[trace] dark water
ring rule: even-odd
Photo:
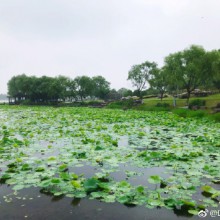
[[[96,200],[82,199],[75,199],[64,197],[55,197],[48,195],[42,194],[38,188],[33,188],[21,190],[17,196],[12,196],[13,198],[12,202],[8,203],[2,200],[2,195],[6,193],[11,193],[10,188],[5,185],[0,187],[0,194],[1,198],[0,203],[0,220],[18,220],[22,219],[45,220],[68,220],[72,219],[77,220],[124,220],[154,220],[161,219],[159,220],[192,219],[201,219],[196,216],[187,215],[183,214],[183,210],[168,210],[164,208],[156,209],[149,209],[145,207],[141,206],[128,207],[124,205],[117,203],[104,203]],[[18,196],[18,199],[14,198]]]
[[[169,210],[164,208],[150,209],[143,206],[137,206],[129,207],[119,203],[106,203],[95,200],[91,200],[87,198],[81,199],[76,199],[65,197],[66,196],[56,197],[43,193],[41,193],[39,188],[30,188],[19,191],[18,195],[13,195],[13,192],[10,187],[5,184],[0,186],[0,220],[18,220],[22,219],[43,220],[62,220],[66,219],[67,220],[71,219],[80,220],[84,219],[93,220],[140,220],[156,220],[158,219],[163,220],[200,219],[199,217],[188,214],[186,210]],[[129,164],[119,164],[118,171],[111,173],[111,177],[118,181],[124,180],[125,179],[133,185],[147,184],[147,178],[151,175],[159,175],[167,178],[170,174],[166,172],[166,169],[161,167],[145,168],[141,168],[129,166]],[[84,164],[84,166],[74,168],[74,172],[78,174],[84,173],[87,178],[92,177],[96,171],[101,171],[102,167],[93,167],[88,164]],[[141,175],[135,176],[127,177],[125,173],[126,170],[138,172]],[[13,200],[10,202],[5,202],[4,196],[9,194],[8,198]],[[148,184],[149,188],[153,189],[155,185]],[[208,220],[208,217],[204,218]]]
[[[76,199],[65,197],[66,196],[56,197],[43,193],[41,193],[39,188],[32,188],[20,190],[18,195],[13,195],[13,192],[10,187],[5,184],[0,185],[0,220],[18,220],[22,219],[43,220],[68,220],[72,219],[77,220],[143,220],[165,220],[202,219],[199,217],[188,214],[187,210],[183,208],[180,211],[179,209],[169,210],[165,208],[158,208],[150,209],[143,206],[134,206],[130,207],[119,203],[106,203],[95,200],[91,200],[87,198],[81,199]],[[110,176],[116,181],[126,180],[135,186],[140,185],[148,185],[148,188],[153,190],[156,186],[153,184],[149,184],[147,180],[151,175],[158,175],[167,179],[172,173],[163,167],[140,168],[124,163],[115,168],[115,172],[110,173]],[[91,166],[91,164],[82,162],[81,167],[75,167],[69,172],[74,172],[77,174],[82,174],[87,178],[93,177],[95,173],[102,172],[105,167],[99,166]],[[128,146],[128,138],[122,138],[119,143],[119,147]],[[203,197],[201,191],[195,194],[196,199],[199,199]],[[138,172],[138,175],[126,175],[126,171]],[[7,198],[12,199],[10,202],[6,202],[4,196],[9,195]],[[203,219],[213,219],[209,215]],[[39,155],[34,155],[36,156],[43,157],[40,152]]]
[[[169,178],[170,174],[166,168],[162,167],[157,167],[141,168],[134,166],[130,165],[127,163],[120,163],[119,166],[115,168],[115,172],[112,172],[108,175],[116,181],[121,181],[127,179],[125,180],[131,183],[131,184],[135,186],[140,185],[145,185],[149,184],[147,180],[150,176],[154,175],[158,175],[164,178]],[[93,177],[97,172],[102,172],[102,170],[108,170],[108,167],[96,166],[92,166],[88,163],[82,163],[82,166],[78,167],[70,168],[69,171],[72,172],[76,173],[78,175],[83,174],[84,177],[89,178]],[[126,175],[126,171],[136,172],[139,175],[134,175],[129,177]],[[150,185],[147,186],[150,187]]]

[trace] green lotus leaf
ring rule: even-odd
[[[20,190],[26,187],[23,185],[15,185],[14,187],[13,185],[13,190]]]
[[[203,186],[201,187],[202,191],[206,192],[207,193],[214,194],[216,191],[214,188],[208,185]]]
[[[188,210],[188,213],[194,215],[196,215],[197,216],[199,212],[198,210]]]
[[[60,182],[62,181],[58,178],[53,178],[52,180],[51,178],[51,183],[56,184],[62,183]]]
[[[71,183],[72,186],[74,186],[74,188],[81,188],[81,182],[76,180],[72,180]]]
[[[145,188],[142,186],[138,186],[136,189],[136,191],[140,194],[144,194],[145,192]]]
[[[148,178],[148,182],[153,184],[157,184],[161,182],[161,177],[157,175],[153,176],[151,176]]]
[[[63,171],[67,170],[67,166],[68,168],[67,164],[63,164],[59,166],[59,170],[62,171]]]
[[[89,178],[91,179],[87,179],[84,183],[84,185],[83,183],[86,192],[89,193],[97,191],[99,187],[99,182],[98,180],[94,178]]]
[[[70,175],[69,174],[65,172],[61,172],[60,174],[60,178],[61,178],[65,181],[69,181],[70,179]]]
[[[160,200],[156,199],[147,199],[147,203],[152,206],[162,206],[163,204],[164,203]]]

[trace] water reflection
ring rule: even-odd
[[[73,218],[77,220],[80,219],[96,220],[111,219],[124,219],[129,220],[138,219],[155,220],[153,219],[170,220],[180,220],[188,218],[195,219],[199,219],[199,217],[190,215],[188,212],[188,207],[184,206],[178,208],[174,208],[173,211],[163,208],[149,209],[143,206],[139,206],[123,205],[119,203],[106,203],[95,200],[91,200],[87,198],[80,199],[78,198],[68,198],[64,196],[54,196],[51,194],[35,188],[24,189],[19,191],[18,195],[13,195],[13,192],[10,187],[5,184],[0,186],[0,219],[14,219],[18,220],[23,219],[25,215],[30,219],[36,220],[41,219],[52,219],[54,220],[59,219],[64,219],[68,220]],[[166,169],[162,167],[142,168],[133,167],[128,164],[119,164],[119,170],[110,174],[112,178],[113,178],[117,181],[127,178],[127,181],[134,185],[148,185],[148,189],[154,189],[154,187],[160,187],[148,183],[147,178],[151,175],[159,175],[165,178],[171,174],[166,173]],[[81,167],[75,167],[74,173],[85,173],[87,178],[93,175],[93,172],[97,171],[97,167],[93,167],[88,164],[85,164]],[[141,174],[127,177],[126,173],[126,170],[133,171]],[[9,198],[12,198],[12,202],[8,203],[4,201],[3,196],[9,194],[10,194]],[[199,198],[203,196],[200,191],[196,193]]]
[[[192,217],[193,217],[193,215],[188,213],[189,207],[190,206],[183,206],[185,205],[182,206],[179,208],[174,207],[173,211],[178,217],[180,216],[189,217],[187,218]]]
[[[128,136],[121,136],[119,140],[118,141],[118,147],[128,147],[129,145],[129,140]]]
[[[81,201],[81,199],[79,198],[74,198],[71,203],[71,205],[75,207],[75,206],[79,206]]]
[[[11,220],[11,219],[20,220],[25,218],[35,220],[43,219],[64,220],[71,220],[69,219],[80,220],[85,219],[92,220],[96,219],[97,220],[134,220],[138,219],[149,220],[154,220],[158,219],[163,220],[182,220],[187,218],[192,217],[192,219],[199,219],[199,217],[193,216],[187,213],[186,208],[178,209],[174,209],[173,212],[164,208],[156,209],[148,209],[143,206],[126,206],[119,203],[107,203],[101,202],[97,200],[81,199],[62,197],[58,197],[55,199],[49,195],[40,193],[39,188],[28,188],[20,191],[18,195],[13,195],[13,203],[7,203],[3,201],[1,195],[0,212],[0,219]],[[2,189],[5,187],[0,186],[0,191],[2,194]],[[22,199],[16,199],[16,197],[20,198]]]

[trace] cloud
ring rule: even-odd
[[[155,7],[162,11],[162,13],[166,14],[167,15],[178,15],[180,14],[187,9],[190,4],[192,4],[192,1],[186,0],[182,1],[174,0],[141,0],[141,3],[146,5],[147,6]]]
[[[191,44],[203,45],[207,50],[219,48],[220,31],[217,25],[220,18],[218,10],[220,6],[219,0],[195,0],[191,1],[187,0],[113,0],[109,1],[97,0],[40,0],[36,1],[22,0],[8,0],[1,2],[0,13],[0,61],[0,93],[7,91],[6,84],[13,75],[22,73],[40,75],[46,74],[51,76],[61,74],[73,77],[84,74],[93,75],[103,75],[117,88],[130,86],[126,79],[131,66],[148,60],[157,62],[162,66],[164,57],[170,53],[183,49]]]

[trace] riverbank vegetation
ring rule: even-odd
[[[8,94],[10,99],[10,103],[22,104],[56,104],[62,102],[73,102],[90,100],[98,100],[111,101],[123,99],[128,99],[133,96],[138,97],[141,99],[145,97],[158,97],[162,101],[165,97],[182,98],[186,99],[186,105],[189,105],[190,97],[205,97],[214,94],[219,93],[220,87],[220,50],[207,51],[201,46],[192,45],[184,50],[169,55],[165,57],[163,66],[159,67],[157,63],[148,61],[132,66],[128,73],[128,77],[135,89],[134,91],[124,88],[117,90],[111,88],[109,83],[104,77],[99,75],[94,77],[82,76],[78,76],[73,79],[63,76],[52,77],[44,76],[40,77],[28,76],[24,74],[12,77],[8,83]],[[147,99],[149,100],[153,103],[153,99]],[[178,101],[178,105],[182,101]]]

